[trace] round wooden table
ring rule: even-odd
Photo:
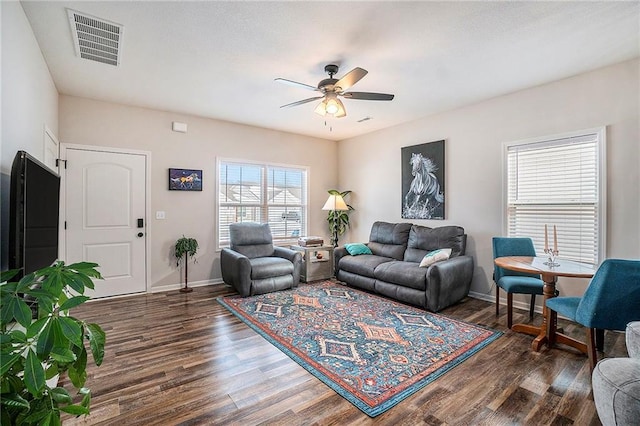
[[[578,341],[557,331],[557,324],[556,315],[551,315],[546,306],[546,300],[556,296],[556,282],[558,277],[592,278],[595,273],[595,269],[591,265],[563,259],[556,259],[557,266],[550,267],[544,263],[549,260],[545,257],[509,256],[507,257],[498,257],[494,261],[498,267],[514,271],[536,274],[540,274],[544,283],[543,292],[544,299],[543,304],[543,321],[540,327],[527,324],[513,324],[512,330],[535,336],[532,346],[533,351],[539,351],[542,345],[552,346],[556,343],[561,343],[573,347],[586,354],[588,353],[586,343]]]

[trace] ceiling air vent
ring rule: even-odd
[[[111,22],[73,10],[67,9],[68,16],[74,41],[76,54],[81,58],[116,66],[120,65],[122,41],[124,27],[119,24]]]

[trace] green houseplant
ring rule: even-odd
[[[332,240],[332,245],[337,246],[338,237],[344,234],[349,226],[349,212],[355,209],[345,201],[348,210],[329,210],[327,218],[330,233]],[[343,199],[352,192],[351,190],[341,192],[334,189],[328,190],[329,195],[340,195]]]
[[[199,246],[197,240],[194,238],[188,238],[183,235],[183,237],[178,239],[175,244],[175,256],[177,260],[176,265],[179,266],[184,259],[185,279],[185,286],[180,289],[181,292],[190,292],[194,289],[188,287],[188,257],[193,258],[197,252]]]
[[[95,263],[84,262],[66,265],[61,261],[16,280],[19,270],[3,271],[0,278],[0,320],[1,424],[12,425],[61,425],[60,416],[62,411],[77,416],[90,413],[91,391],[84,387],[87,376],[87,350],[84,343],[86,338],[96,366],[102,365],[106,335],[99,325],[86,322],[69,315],[69,310],[86,302],[90,298],[83,295],[86,288],[95,288],[91,278],[102,278]],[[51,384],[50,379],[66,373],[78,395],[72,396],[67,389]],[[34,321],[31,306],[37,306],[37,315]]]

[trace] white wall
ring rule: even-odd
[[[127,106],[62,95],[60,99],[60,143],[93,145],[151,151],[151,204],[152,216],[148,221],[148,235],[152,242],[151,257],[151,286],[156,287],[180,283],[180,276],[171,253],[174,242],[183,235],[196,238],[200,245],[196,264],[189,265],[189,282],[220,281],[219,252],[216,252],[216,157],[242,159],[305,166],[309,167],[309,234],[323,235],[328,242],[326,214],[321,208],[327,197],[327,190],[337,186],[337,142],[330,141],[216,120],[161,111]],[[168,168],[203,169],[203,192],[168,191]],[[188,133],[176,133],[171,130],[172,120],[187,123]],[[166,212],[166,220],[155,220],[155,212],[161,210]]]
[[[0,1],[2,19],[2,69],[1,73],[2,99],[2,129],[1,170],[3,174],[9,174],[14,155],[19,150],[25,150],[37,158],[43,161],[44,130],[46,124],[56,136],[58,132],[58,93],[25,14],[19,2],[13,1]]]
[[[2,102],[1,109],[0,155],[1,243],[0,268],[4,269],[8,264],[9,188],[11,165],[17,150],[25,150],[40,160],[44,160],[44,130],[47,125],[55,135],[58,129],[58,94],[48,69],[21,5],[15,1],[0,1],[1,25],[1,94]]]
[[[581,75],[489,100],[463,108],[431,116],[409,123],[339,142],[339,180],[341,189],[354,190],[351,200],[355,210],[352,215],[353,229],[343,242],[367,241],[371,225],[376,220],[401,222],[401,147],[445,139],[446,175],[446,221],[417,220],[412,222],[431,227],[454,224],[463,226],[468,234],[468,252],[477,262],[471,291],[486,295],[493,294],[491,237],[503,235],[502,158],[503,143],[607,125],[607,257],[640,258],[640,137],[639,80],[640,62],[636,59]],[[563,294],[582,294],[587,280],[561,280],[559,287]]]

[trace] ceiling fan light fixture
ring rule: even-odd
[[[325,116],[327,113],[326,105],[327,103],[326,97],[318,104],[314,111],[316,113],[322,116]]]
[[[329,115],[334,115],[339,112],[340,107],[338,103],[339,101],[335,93],[328,93],[326,99],[326,113],[331,114]]]
[[[336,118],[338,118],[346,116],[346,112],[343,103],[338,98],[336,93],[327,93],[325,97],[321,103],[316,107],[315,112],[322,116],[326,116],[327,114]]]
[[[346,116],[346,111],[342,102],[338,99],[336,99],[338,107],[338,110],[334,115],[335,118],[340,118]]]

